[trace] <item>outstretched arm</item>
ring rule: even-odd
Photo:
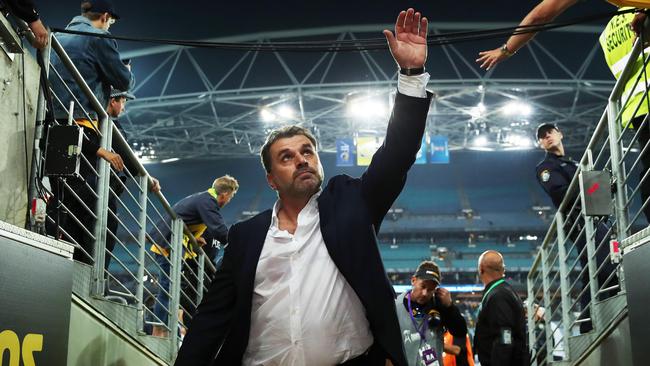
[[[384,142],[374,155],[371,164],[361,178],[362,184],[362,194],[368,206],[376,231],[386,213],[403,188],[407,171],[415,161],[415,157],[421,145],[431,95],[427,95],[422,84],[422,96],[407,96],[400,91],[395,98],[395,102]],[[426,41],[428,20],[412,9],[400,12],[395,25],[395,34],[387,29],[383,32],[386,37],[392,55],[399,67],[406,69],[415,69],[423,67],[427,56],[427,45]],[[405,78],[418,78],[422,76],[410,76],[400,75],[399,85]]]
[[[479,58],[475,61],[481,64],[480,67],[489,70],[499,63],[513,55],[520,49],[526,45],[538,32],[531,32],[520,34],[512,35],[505,44],[505,50],[503,46],[491,50],[479,52]],[[553,21],[557,16],[561,14],[578,1],[576,0],[544,0],[529,12],[518,26],[525,26],[541,24]]]

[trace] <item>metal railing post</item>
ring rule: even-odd
[[[550,270],[548,267],[548,247],[543,245],[541,249],[542,279],[544,304],[547,310],[544,313],[544,324],[546,340],[546,358],[548,362],[552,362],[552,342],[553,340],[552,335],[551,320],[552,306],[550,292]]]
[[[144,304],[144,288],[145,284],[144,280],[145,266],[146,236],[147,212],[146,207],[147,203],[148,185],[148,176],[139,176],[139,195],[138,200],[140,207],[138,220],[140,227],[138,234],[138,262],[136,295],[138,304],[137,305],[138,312],[137,321],[137,331],[142,332],[144,328],[145,305]]]
[[[176,350],[178,347],[178,313],[180,300],[181,286],[181,269],[183,262],[183,234],[184,224],[181,219],[174,219],[172,222],[172,240],[171,244],[172,248],[169,258],[170,262],[170,293],[169,312],[168,325],[170,332],[170,339],[172,351]]]
[[[39,179],[40,174],[41,158],[40,142],[44,137],[44,128],[46,112],[46,103],[44,89],[48,86],[39,83],[40,87],[38,96],[36,116],[36,122],[34,136],[30,173],[28,192],[29,204],[31,204],[31,201],[39,197],[36,180]],[[45,48],[39,54],[43,68],[42,73],[44,73],[45,77],[49,77],[49,63],[51,52],[51,32],[49,35],[50,40]],[[33,231],[37,229],[36,223],[31,218],[28,222],[31,230]]]
[[[595,231],[593,222],[593,218],[583,216],[585,221],[585,243],[587,251],[586,256],[587,254],[588,273],[589,281],[588,283],[590,295],[590,317],[593,328],[597,331],[597,325],[600,325],[598,316],[594,310],[593,304],[597,298],[599,285],[598,282],[597,272],[598,266],[596,258],[595,237]]]
[[[581,193],[581,197],[580,216],[584,221],[585,225],[585,244],[586,250],[589,282],[588,283],[590,295],[590,316],[592,327],[597,330],[596,326],[598,315],[595,313],[593,304],[597,298],[599,288],[597,272],[598,270],[598,265],[596,257],[596,248],[598,244],[595,237],[596,233],[593,217],[585,215],[586,202],[584,202],[585,197]],[[587,160],[581,164],[581,171],[589,171],[593,170],[593,162],[591,150],[587,149],[586,154]],[[614,164],[614,159],[612,153],[612,167]],[[610,134],[610,142],[614,139]]]
[[[110,165],[105,159],[98,159],[97,199],[96,210],[96,214],[97,218],[95,222],[94,233],[95,237],[94,250],[94,279],[95,283],[94,290],[95,295],[103,295],[106,284],[106,280],[104,276],[105,264],[105,253],[107,234],[108,206],[110,191]],[[106,116],[101,119],[100,126],[101,138],[100,143],[100,147],[110,151],[112,126],[112,120]],[[117,215],[117,211],[113,214]],[[117,233],[112,234],[117,235]]]
[[[530,272],[527,278],[527,298],[528,300],[526,304],[527,310],[528,337],[529,349],[537,351],[535,348],[536,339],[535,334],[536,325],[534,321],[533,305],[534,301],[534,293],[533,289],[534,283],[530,276]]]
[[[197,308],[200,303],[202,299],[204,291],[204,287],[205,265],[205,261],[208,260],[204,252],[203,251],[199,253],[199,259],[197,275],[198,279],[197,284],[196,302]]]
[[[564,330],[563,335],[563,343],[565,355],[565,360],[570,360],[570,352],[568,338],[568,334],[570,334],[571,321],[569,312],[571,308],[569,293],[569,286],[568,282],[569,274],[569,270],[567,264],[568,256],[566,250],[566,236],[564,232],[564,219],[561,212],[556,212],[556,227],[558,247],[560,278],[562,325]]]
[[[615,180],[616,185],[615,202],[615,214],[617,230],[617,239],[621,241],[630,235],[627,230],[629,219],[626,207],[627,197],[624,168],[622,164],[622,144],[619,144],[622,122],[619,115],[620,109],[620,99],[624,92],[627,83],[634,72],[636,61],[643,48],[641,40],[637,39],[632,50],[629,54],[629,59],[624,69],[621,73],[608,99],[607,114],[607,127],[608,127],[612,175]]]

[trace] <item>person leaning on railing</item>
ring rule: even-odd
[[[5,4],[9,7],[10,12],[27,23],[34,36],[34,40],[32,44],[35,48],[42,49],[47,45],[49,38],[49,33],[42,22],[32,0],[0,0],[0,9],[3,2]]]
[[[642,45],[645,49],[634,61],[633,70],[625,85],[621,102],[621,128],[633,130],[628,135],[638,134],[639,148],[641,152],[639,158],[642,164],[639,174],[641,199],[645,203],[650,197],[650,177],[645,176],[650,168],[650,151],[647,151],[646,147],[650,141],[650,121],[644,121],[649,111],[650,99],[647,92],[650,75],[650,64],[643,65],[650,51],[648,44],[648,30],[643,36],[646,44]],[[646,17],[645,13],[641,12],[634,15],[630,13],[614,16],[608,23],[599,39],[607,64],[615,78],[619,79],[629,59],[637,37],[641,37]],[[650,223],[650,201],[643,209],[646,220]],[[643,21],[634,23],[631,19],[638,19]]]
[[[199,192],[184,198],[171,208],[176,214],[188,227],[200,245],[206,245],[206,241],[202,237],[205,231],[211,237],[216,239],[223,243],[228,243],[228,229],[219,210],[227,205],[235,195],[239,188],[237,180],[229,175],[225,175],[214,180],[212,187],[206,191]],[[154,314],[158,320],[165,323],[170,312],[168,294],[170,287],[170,249],[167,243],[171,243],[171,218],[169,214],[162,222],[158,222],[148,235],[153,243],[150,250],[153,252],[160,271],[159,281],[160,287],[154,307]],[[189,238],[185,237],[183,241],[184,250],[183,259],[196,258],[197,254],[189,247]],[[154,325],[152,335],[164,337],[168,335],[168,331],[164,326]]]
[[[78,243],[88,255],[75,251],[75,259],[92,264],[93,241],[89,234],[93,229],[94,221],[88,211],[95,209],[96,196],[94,191],[96,179],[95,169],[98,157],[108,161],[115,170],[122,171],[124,166],[121,156],[100,146],[99,126],[97,122],[97,114],[90,100],[83,92],[58,56],[53,53],[51,62],[55,72],[50,72],[50,80],[53,92],[60,102],[54,105],[55,118],[61,122],[68,119],[67,109],[71,101],[78,101],[74,110],[73,117],[78,125],[82,127],[85,136],[82,146],[82,153],[89,164],[82,162],[80,171],[81,179],[70,178],[66,182],[78,196],[79,200],[61,187],[61,182],[56,180],[51,183],[55,197],[48,202],[48,216],[53,217],[60,217],[60,225],[69,235],[63,239],[71,239]],[[102,106],[107,106],[111,86],[126,92],[134,86],[134,77],[129,67],[121,61],[115,40],[95,37],[69,34],[61,34],[56,37]],[[109,34],[108,29],[119,17],[110,1],[104,0],[94,0],[81,2],[82,14],[73,18],[65,29],[101,34]],[[48,220],[48,234],[58,236],[57,227]],[[67,209],[67,215],[59,211],[59,202],[63,202]],[[73,215],[79,222],[68,216]],[[58,197],[64,192],[63,197]]]
[[[117,171],[111,173],[110,182],[110,188],[113,192],[109,194],[108,202],[109,212],[108,211],[107,226],[108,232],[106,238],[106,248],[108,252],[112,253],[116,240],[118,225],[117,207],[118,199],[123,192],[127,181],[127,176]],[[125,111],[127,101],[135,99],[135,95],[115,89],[111,91],[109,102],[106,108],[106,112],[126,140],[127,136],[118,119]],[[123,157],[124,165],[129,174],[134,176],[138,175],[138,170],[136,162],[134,161],[135,157],[132,152],[124,150],[128,146],[121,146],[115,145],[114,149],[119,156]],[[152,181],[150,188],[151,192],[159,192],[161,188],[158,180],[154,177],[150,177]],[[105,268],[107,271],[111,260],[111,255],[105,255]]]

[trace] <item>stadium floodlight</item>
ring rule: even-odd
[[[385,116],[386,112],[386,104],[372,97],[368,96],[363,96],[361,97],[355,98],[348,101],[347,111],[350,116],[361,118],[376,117],[380,117]]]
[[[265,107],[260,110],[260,116],[263,122],[271,122],[275,121],[277,117],[269,108]]]
[[[481,118],[485,114],[486,110],[485,104],[481,102],[476,106],[471,108],[469,112],[472,118],[473,119],[477,119]]]
[[[284,104],[280,106],[279,106],[277,110],[277,114],[282,117],[286,119],[291,119],[295,118],[295,114],[296,114],[295,110],[290,106],[288,104]]]
[[[531,148],[533,145],[533,141],[527,136],[520,134],[515,134],[517,133],[513,134],[509,134],[505,137],[504,142],[505,144],[516,147],[523,148]]]
[[[486,135],[479,135],[472,140],[472,145],[476,147],[484,147],[488,145],[489,141]]]
[[[532,113],[532,107],[527,103],[518,100],[514,100],[507,103],[503,106],[501,110],[504,115],[509,116],[530,116]]]

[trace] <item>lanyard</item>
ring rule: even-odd
[[[484,294],[482,298],[481,302],[479,306],[478,311],[479,312],[481,311],[484,300],[486,299],[488,294],[497,286],[506,281],[504,280],[506,279],[500,279],[491,285]]]
[[[421,341],[425,342],[426,340],[426,334],[428,323],[425,316],[424,315],[422,323],[419,327],[413,313],[411,303],[411,294],[409,291],[407,294],[408,305],[408,309],[410,317],[416,330],[417,330],[421,337]]]

